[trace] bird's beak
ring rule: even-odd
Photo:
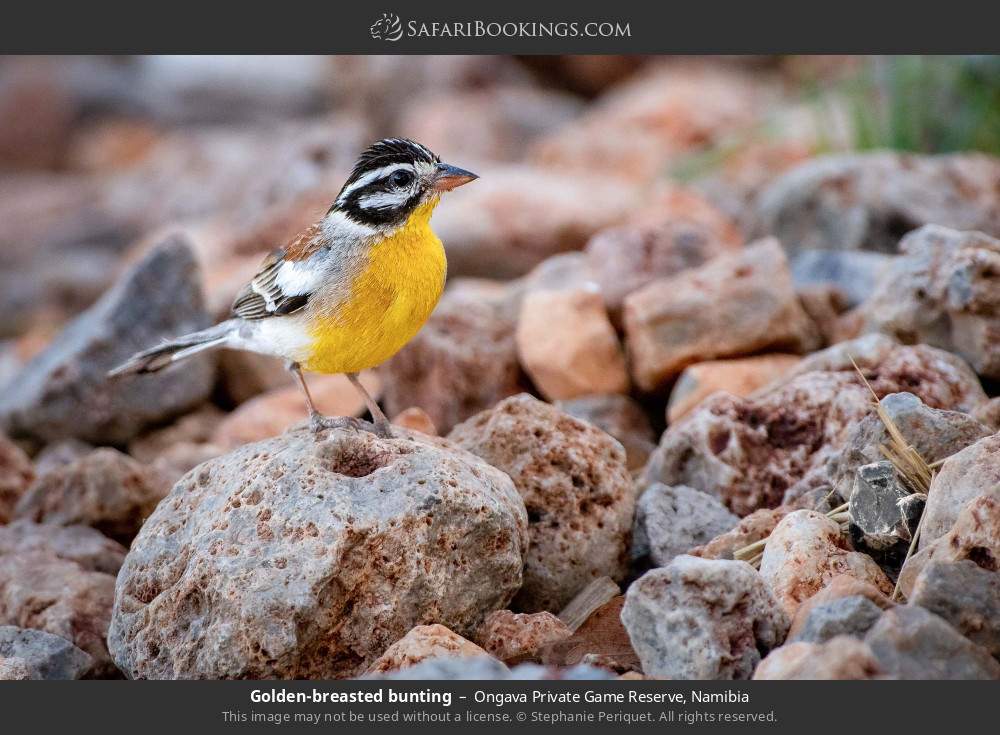
[[[440,163],[437,167],[434,179],[433,186],[434,190],[440,192],[448,191],[470,182],[478,178],[477,175],[468,171],[448,164]]]

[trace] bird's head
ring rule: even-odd
[[[386,138],[375,143],[362,153],[329,212],[341,212],[359,224],[375,228],[391,228],[403,225],[415,210],[426,204],[434,205],[443,193],[478,178],[475,174],[457,167],[441,162],[439,157],[422,145],[410,140],[398,138]]]

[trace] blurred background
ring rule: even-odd
[[[892,252],[902,234],[928,221],[969,229],[997,229],[996,209],[958,210],[921,198],[921,182],[894,188],[890,171],[864,184],[867,213],[862,227],[853,216],[826,222],[821,212],[806,225],[786,205],[793,192],[766,192],[783,174],[815,156],[878,149],[924,153],[978,151],[1000,154],[1000,59],[993,57],[467,57],[10,57],[0,61],[0,387],[72,317],[97,299],[122,269],[170,231],[186,232],[201,264],[209,311],[222,318],[238,287],[252,276],[262,257],[326,211],[358,152],[377,137],[397,134],[421,141],[450,161],[480,173],[482,180],[451,195],[435,216],[435,227],[448,247],[451,277],[517,279],[558,253],[583,250],[597,234],[621,223],[666,216],[686,227],[671,255],[697,264],[721,248],[774,232],[791,255],[803,247]],[[227,393],[235,404],[269,382]],[[989,190],[992,169],[979,173],[963,171]],[[557,281],[564,275],[557,258],[542,276]],[[598,242],[590,252],[618,279]],[[873,198],[882,202],[875,216],[868,205]],[[613,297],[608,308],[619,329]]]

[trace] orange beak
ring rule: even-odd
[[[478,178],[478,176],[466,170],[440,162],[437,167],[433,185],[434,190],[440,192],[450,191],[460,186],[470,182]]]

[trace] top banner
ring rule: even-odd
[[[132,4],[103,15],[93,4],[76,3],[54,11],[42,5],[19,6],[17,17],[7,17],[0,26],[0,50],[10,53],[176,53],[513,54],[824,53],[989,53],[1000,49],[999,6],[994,3],[951,2],[945,7],[923,4],[840,2],[828,5],[800,2],[709,0],[700,3],[624,1],[543,3],[506,0],[501,3],[479,2],[379,0],[375,2],[202,3],[196,6]]]

